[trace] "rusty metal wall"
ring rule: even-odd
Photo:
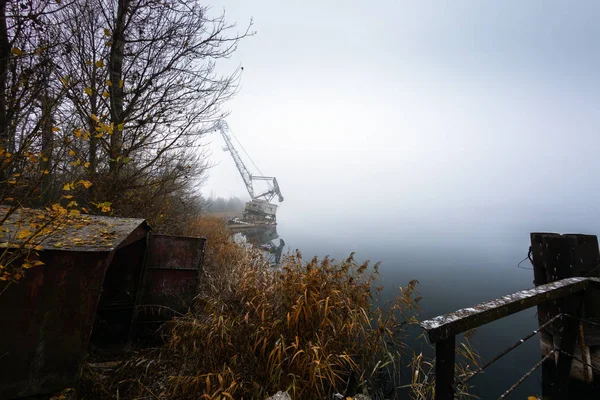
[[[92,343],[100,348],[106,345],[123,344],[127,343],[130,337],[130,330],[142,275],[144,256],[146,249],[146,242],[145,238],[116,250],[107,271],[92,333]]]
[[[179,313],[185,313],[192,305],[199,288],[201,267],[203,262],[204,250],[206,240],[202,238],[179,237],[151,234],[146,257],[143,288],[139,303],[139,321],[164,321]]]
[[[8,288],[0,298],[0,399],[8,399],[55,391],[72,386],[77,382],[88,347],[92,327],[110,255],[106,252],[45,251],[39,255],[46,265],[29,269],[22,280]]]

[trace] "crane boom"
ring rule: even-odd
[[[227,123],[223,120],[219,120],[216,125],[216,129],[219,130],[226,144],[225,151],[229,151],[240,174],[246,186],[248,192],[251,198],[255,199],[254,192],[252,181],[252,175],[243,162],[237,151],[234,146],[228,133],[229,129]]]
[[[268,204],[276,196],[278,197],[278,201],[282,203],[283,199],[276,177],[258,176],[253,176],[243,162],[239,154],[235,148],[229,134],[229,128],[227,124],[224,120],[219,120],[215,126],[216,129],[219,130],[226,144],[224,150],[230,153],[243,180],[249,194],[252,200],[266,201]],[[254,189],[253,182],[254,180],[267,181],[269,182],[269,189],[261,194],[256,195]]]

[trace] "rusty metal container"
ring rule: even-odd
[[[0,399],[10,399],[54,392],[75,385],[78,380],[87,351],[106,272],[117,250],[125,247],[145,238],[149,229],[144,220],[134,219],[82,216],[76,222],[56,231],[43,242],[40,257],[45,265],[28,269],[21,280],[10,285],[0,297]],[[12,215],[3,225],[9,231],[0,233],[0,242],[14,244],[17,231],[30,222],[39,218],[44,211],[24,209]]]

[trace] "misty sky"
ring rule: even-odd
[[[471,225],[502,227],[510,221],[522,233],[545,230],[599,233],[600,191],[597,175],[600,170],[600,23],[600,2],[594,1],[311,1],[211,1],[215,12],[225,9],[229,19],[242,27],[253,17],[256,35],[243,41],[232,59],[221,65],[224,72],[243,65],[244,71],[239,94],[227,105],[229,126],[264,174],[277,176],[285,198],[278,214],[279,221],[310,226],[343,223],[353,219],[372,224],[391,219],[400,225],[420,223],[423,232],[434,231],[439,224],[458,227]],[[221,152],[222,138],[214,135],[209,138],[214,166],[203,190],[203,194],[248,196],[229,154]]]

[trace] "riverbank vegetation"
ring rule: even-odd
[[[407,328],[417,323],[419,299],[416,280],[399,289],[390,304],[379,303],[378,265],[356,261],[352,255],[345,260],[304,259],[299,252],[287,256],[279,270],[269,267],[259,252],[231,241],[221,220],[202,216],[205,205],[197,190],[209,168],[201,140],[223,114],[222,105],[236,92],[241,70],[217,72],[217,62],[230,56],[249,33],[249,26],[237,27],[198,1],[83,0],[79,1],[0,1],[0,66],[0,205],[0,232],[4,249],[0,256],[0,280],[17,281],[33,264],[27,261],[56,224],[68,224],[87,214],[145,218],[156,232],[209,237],[201,288],[194,308],[162,329],[162,343],[119,357],[108,372],[101,373],[88,363],[78,395],[81,399],[136,399],[263,398],[285,389],[295,399],[331,398],[333,394],[367,393],[376,398],[392,398],[403,384],[414,399],[431,396],[433,364],[423,356],[414,356],[406,346]],[[3,224],[23,206],[47,210],[47,215],[35,225],[20,226],[10,238]],[[412,362],[414,373],[402,376],[403,368]]]
[[[210,244],[202,279],[203,287],[196,300],[195,308],[184,316],[174,319],[163,333],[163,344],[155,348],[140,350],[121,362],[113,374],[102,381],[89,371],[84,386],[90,398],[121,399],[159,398],[176,399],[219,398],[266,398],[281,390],[287,391],[294,399],[332,398],[336,392],[348,397],[362,392],[373,398],[394,398],[403,393],[415,399],[431,398],[434,380],[433,363],[422,354],[416,355],[405,345],[409,327],[416,324],[420,298],[417,292],[417,282],[413,281],[398,290],[394,299],[386,305],[379,302],[378,265],[356,261],[352,254],[345,260],[319,259],[304,260],[299,252],[287,256],[279,269],[270,268],[259,251],[232,242],[222,222],[217,218],[203,217],[191,224],[188,232],[206,235]],[[471,366],[476,365],[476,355],[462,352],[458,356],[467,356]],[[459,377],[469,373],[469,369],[460,367]],[[412,365],[412,374],[407,368]]]

